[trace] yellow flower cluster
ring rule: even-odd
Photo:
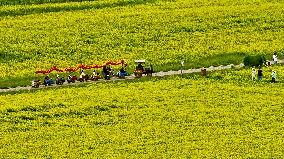
[[[1,141],[0,153],[2,158],[65,158],[153,158],[157,157],[168,158],[185,158],[189,157],[198,158],[211,158],[215,157],[226,158],[279,158],[283,156],[282,146],[283,130],[282,125],[283,117],[284,93],[282,84],[268,84],[245,82],[238,84],[234,82],[224,82],[204,78],[192,79],[187,79],[180,77],[170,77],[166,79],[156,79],[147,81],[104,83],[90,84],[83,87],[77,87],[49,89],[23,93],[0,95],[0,123]]]

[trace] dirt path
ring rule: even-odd
[[[187,74],[196,73],[200,73],[202,69],[198,68],[196,69],[180,70],[176,71],[158,72],[152,74],[152,76],[157,77],[161,77],[171,75]],[[38,88],[32,88],[31,86],[23,87],[18,87],[6,89],[0,89],[0,93],[3,92],[13,92],[23,90],[31,90],[47,88],[47,87],[42,85]],[[244,67],[244,64],[235,65],[231,64],[229,65],[223,66],[223,65],[215,67],[213,66],[211,66],[207,68],[205,68],[207,72],[208,71],[212,71],[221,70],[230,69],[233,67],[240,67],[238,68]],[[125,80],[131,80],[135,78],[134,74],[130,75],[132,76],[126,76],[126,78],[124,79],[115,78],[111,78],[111,80],[106,80],[100,79],[97,81],[89,81],[84,83],[104,82],[118,81]],[[62,87],[82,84],[82,83],[77,81],[74,83],[68,83],[66,82],[62,85],[57,85],[55,84],[51,86],[48,86],[48,88],[57,87]],[[278,63],[284,63],[284,60],[279,60]]]

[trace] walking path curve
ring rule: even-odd
[[[32,90],[39,89],[56,87],[60,87],[76,85],[80,84],[81,82],[76,81],[75,83],[68,83],[66,82],[62,85],[57,85],[47,86],[47,87],[42,85],[38,88],[33,88],[30,86],[22,87],[18,87],[6,89],[0,89],[0,93],[3,92],[13,92],[23,90]],[[154,77],[160,77],[172,75],[187,74],[195,73],[199,73],[201,72],[201,68],[199,68],[195,69],[182,70],[174,71],[161,72],[153,73],[152,76]],[[203,68],[207,71],[212,71],[221,70],[230,69],[233,67],[237,67],[241,68],[244,67],[244,64],[240,63],[242,64],[236,65],[232,64],[224,66],[222,65],[216,67],[212,66],[211,66],[207,68]],[[110,80],[99,79],[98,81],[90,81],[84,83],[99,82],[105,82],[114,81],[129,80],[133,80],[135,77],[133,73],[131,76],[126,76],[126,78],[125,79],[113,78]],[[284,63],[284,60],[279,60],[278,63]],[[271,63],[273,62],[271,61],[270,61]]]

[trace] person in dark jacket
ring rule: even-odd
[[[144,71],[144,68],[142,64],[140,63],[139,63],[136,68],[136,70],[139,70]]]
[[[121,77],[123,77],[127,75],[127,74],[123,67],[122,67],[119,72],[118,75]]]
[[[46,86],[51,85],[52,82],[50,78],[48,77],[50,76],[46,76],[44,80],[45,87]]]
[[[103,66],[103,70],[102,73],[104,78],[107,79],[108,79],[109,73],[108,68],[105,66]]]
[[[262,69],[258,69],[258,80],[261,81],[262,81],[263,75]]]

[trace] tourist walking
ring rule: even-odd
[[[262,69],[258,69],[258,81],[261,81],[263,77],[263,74]]]
[[[276,75],[277,77],[276,71],[272,70],[271,77],[272,77],[272,81],[270,82],[275,83],[276,81]]]
[[[252,68],[252,80],[254,81],[255,80],[256,72],[255,68]]]
[[[278,57],[276,53],[274,53],[273,58],[274,64],[277,64],[278,60]]]

